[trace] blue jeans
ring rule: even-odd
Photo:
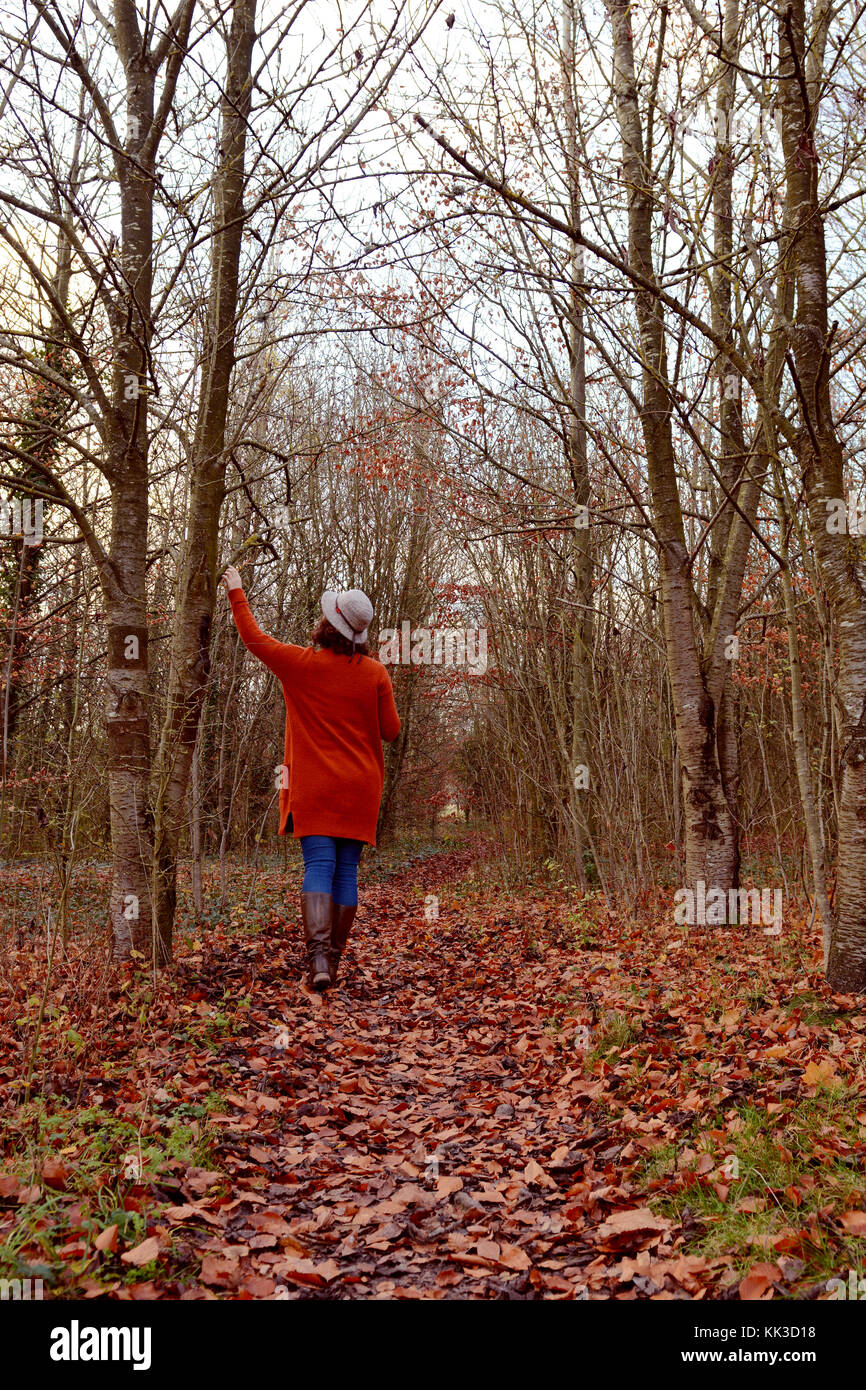
[[[305,869],[302,892],[319,892],[331,894],[336,905],[356,906],[358,901],[357,884],[357,869],[364,843],[358,840],[317,835],[300,836]]]

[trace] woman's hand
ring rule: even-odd
[[[222,578],[224,584],[227,592],[237,588],[242,588],[242,580],[239,572],[234,566],[228,565],[223,573]]]

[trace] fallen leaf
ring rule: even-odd
[[[64,1163],[57,1159],[50,1157],[42,1163],[41,1175],[44,1182],[49,1186],[58,1190],[65,1190],[71,1172]]]
[[[233,1287],[237,1282],[240,1276],[240,1267],[238,1261],[228,1259],[215,1255],[207,1255],[203,1258],[201,1270],[201,1278],[204,1283],[221,1287]]]
[[[148,1263],[158,1257],[160,1249],[158,1240],[154,1237],[149,1237],[132,1249],[122,1254],[120,1259],[123,1263],[139,1267]]]
[[[656,1215],[648,1208],[638,1208],[613,1212],[608,1220],[597,1227],[596,1235],[599,1240],[609,1240],[621,1237],[636,1236],[640,1238],[663,1234],[671,1229],[671,1222],[665,1217]]]
[[[832,1085],[837,1079],[834,1060],[826,1058],[818,1062],[809,1062],[804,1070],[804,1079],[807,1085],[824,1086]]]
[[[449,1196],[463,1188],[463,1180],[458,1176],[452,1175],[450,1176],[442,1176],[437,1180],[436,1189],[439,1196]]]
[[[774,1282],[780,1278],[780,1271],[778,1266],[764,1263],[760,1263],[753,1266],[739,1283],[739,1298],[744,1301],[760,1301],[772,1296],[772,1287]]]
[[[522,1271],[531,1267],[531,1261],[527,1252],[516,1245],[502,1244],[498,1258],[498,1262],[507,1268],[517,1271]]]
[[[113,1224],[101,1230],[94,1240],[94,1247],[102,1253],[112,1253],[116,1251],[118,1240],[118,1224]]]

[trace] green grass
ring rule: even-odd
[[[784,1232],[808,1232],[799,1256],[807,1264],[797,1282],[814,1283],[829,1277],[845,1277],[849,1268],[861,1273],[865,1254],[862,1241],[849,1236],[832,1222],[832,1215],[866,1205],[866,1174],[860,1164],[822,1147],[832,1135],[855,1145],[859,1139],[856,1091],[837,1085],[802,1101],[773,1128],[773,1118],[753,1106],[736,1107],[737,1129],[719,1115],[688,1143],[697,1154],[684,1169],[693,1173],[702,1153],[710,1153],[717,1162],[713,1170],[653,1203],[659,1211],[679,1223],[687,1206],[698,1225],[686,1244],[687,1251],[710,1258],[730,1254],[740,1274],[757,1261],[775,1258],[777,1252],[760,1241]],[[641,1177],[648,1183],[663,1183],[677,1173],[678,1146],[668,1143],[654,1151],[644,1166]],[[762,1199],[760,1211],[737,1209],[747,1199]],[[725,1200],[716,1192],[714,1182],[728,1185]],[[798,1188],[799,1204],[787,1189]],[[717,1137],[722,1128],[727,1132],[723,1143]]]
[[[788,1013],[798,1011],[802,1012],[802,1022],[811,1026],[833,1027],[844,1022],[845,1015],[831,1005],[815,991],[804,991],[791,995],[783,1001],[781,1007]]]
[[[622,1052],[632,1045],[640,1036],[640,1024],[626,1014],[616,1011],[604,1014],[591,1034],[593,1046],[587,1058],[589,1063],[608,1058],[614,1053]]]
[[[40,1101],[20,1110],[17,1127],[24,1137],[18,1152],[4,1161],[4,1173],[18,1176],[24,1183],[43,1186],[39,1199],[14,1208],[14,1221],[8,1223],[8,1209],[0,1218],[8,1227],[0,1241],[0,1277],[41,1277],[47,1284],[74,1281],[90,1263],[92,1239],[105,1227],[117,1224],[122,1244],[132,1247],[144,1238],[149,1214],[157,1204],[145,1194],[137,1197],[138,1211],[127,1206],[129,1192],[159,1180],[160,1173],[177,1165],[213,1166],[207,1115],[219,1106],[206,1099],[201,1105],[182,1104],[160,1119],[159,1132],[140,1136],[137,1124],[93,1107],[70,1114],[46,1112]],[[41,1168],[49,1155],[64,1162],[69,1170],[65,1190],[58,1191],[41,1182]],[[129,1282],[153,1276],[145,1267],[131,1270],[120,1266],[108,1257],[100,1268]],[[69,1240],[85,1239],[85,1254],[70,1258],[59,1253]]]

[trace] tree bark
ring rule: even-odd
[[[157,961],[164,964],[171,958],[180,828],[197,733],[210,667],[210,646],[217,577],[219,523],[225,488],[226,458],[225,446],[231,376],[234,367],[240,257],[244,220],[245,160],[247,125],[252,93],[251,65],[255,36],[256,0],[235,0],[228,44],[226,82],[222,100],[220,155],[214,181],[211,276],[206,345],[193,450],[189,516],[172,645],[167,706],[154,773],[153,895],[155,908]]]
[[[150,955],[151,914],[148,876],[150,747],[146,565],[148,521],[148,398],[151,321],[153,236],[153,141],[155,72],[140,38],[134,7],[125,4],[118,6],[117,26],[118,44],[126,72],[127,142],[119,161],[121,208],[120,268],[124,290],[114,306],[112,412],[109,424],[109,470],[113,481],[108,560],[100,575],[106,604],[107,663],[105,704],[112,856],[109,914],[116,956]]]
[[[828,531],[828,500],[844,498],[844,457],[832,411],[825,232],[818,185],[819,153],[816,147],[819,83],[829,12],[816,6],[816,29],[810,36],[807,59],[805,2],[796,0],[779,17],[779,103],[786,174],[786,206],[795,276],[796,310],[793,332],[793,372],[802,417],[797,442],[798,461],[805,488],[816,559],[838,633],[839,670],[837,692],[842,724],[842,778],[838,818],[838,859],[833,923],[827,967],[828,982],[842,993],[866,991],[866,570],[857,536]]]
[[[678,491],[663,307],[657,295],[637,287],[635,297],[642,366],[642,396],[639,409],[658,544],[666,652],[674,704],[676,735],[682,770],[686,882],[693,889],[699,880],[726,892],[735,885],[738,863],[738,830],[726,794],[718,746],[718,721],[725,667],[719,661],[720,622],[716,624],[707,672],[696,637],[695,600]],[[646,283],[657,285],[652,252],[653,198],[649,160],[645,157],[628,0],[606,0],[612,27],[614,55],[613,80],[622,145],[623,177],[627,192],[629,241],[628,263]]]
[[[592,661],[594,634],[592,537],[589,522],[590,485],[586,420],[586,347],[584,329],[584,251],[577,239],[572,243],[570,272],[569,395],[570,416],[566,452],[577,514],[573,531],[571,564],[577,608],[572,635],[571,656],[572,697],[571,702],[572,733],[567,795],[574,831],[575,865],[582,890],[586,892],[585,842],[593,840],[591,731]],[[581,221],[581,195],[578,156],[577,115],[575,101],[575,0],[564,0],[563,87],[565,96],[567,149],[566,164],[570,224],[579,231]],[[588,785],[584,785],[582,768],[587,768]]]
[[[133,0],[117,0],[114,33],[126,76],[126,141],[116,152],[121,208],[120,255],[121,292],[112,304],[113,374],[110,409],[105,427],[112,501],[108,552],[99,565],[105,603],[108,653],[105,705],[112,853],[109,917],[117,957],[125,958],[134,953],[150,958],[152,946],[150,765],[151,761],[146,578],[148,518],[148,397],[153,386],[151,361],[155,166],[158,149],[185,54],[195,0],[184,0],[155,50],[148,47]],[[155,102],[156,77],[164,63],[165,69],[158,107]]]

